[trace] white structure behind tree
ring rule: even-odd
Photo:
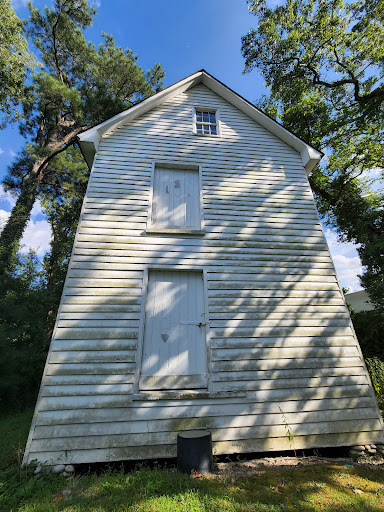
[[[347,301],[355,312],[367,311],[371,311],[375,309],[373,304],[370,302],[368,294],[365,290],[360,290],[360,291],[348,293],[345,296],[346,301]]]
[[[192,429],[210,429],[216,453],[248,452],[291,449],[285,423],[289,423],[297,448],[365,444],[383,441],[382,421],[318,217],[307,177],[322,155],[205,72],[200,71],[80,136],[80,146],[92,170],[24,460],[73,463],[175,456],[177,432]]]

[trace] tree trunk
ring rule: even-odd
[[[57,127],[50,135],[50,142],[43,147],[50,152],[49,156],[37,159],[34,164],[32,170],[21,191],[15,206],[12,210],[11,214],[3,230],[0,234],[0,275],[11,270],[14,255],[18,248],[19,242],[22,237],[28,221],[35,201],[37,196],[38,190],[46,169],[51,159],[61,152],[66,150],[74,142],[77,135],[81,132],[89,128],[91,126],[85,126],[74,129],[60,140],[58,140],[58,133],[61,127]]]
[[[31,214],[32,209],[37,196],[39,186],[43,175],[41,170],[37,172],[42,162],[36,162],[30,175],[20,193],[15,205],[12,210],[9,218],[5,226],[0,235],[0,274],[11,271],[14,256],[16,252]]]

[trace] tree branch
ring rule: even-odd
[[[47,166],[50,161],[57,155],[64,151],[74,143],[78,134],[90,128],[90,126],[86,126],[84,127],[78,128],[74,130],[68,134],[56,144],[51,146],[52,153],[44,159],[36,170],[36,174],[37,174],[44,170]]]

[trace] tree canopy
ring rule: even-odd
[[[37,51],[36,58],[42,63],[42,67],[30,76],[30,83],[25,89],[25,93],[19,98],[23,108],[24,119],[20,124],[20,130],[29,143],[12,167],[10,176],[4,182],[6,188],[19,192],[17,202],[0,236],[0,265],[3,270],[9,269],[11,262],[28,220],[35,200],[40,191],[55,183],[60,186],[57,174],[49,171],[52,159],[75,143],[78,134],[160,90],[164,73],[160,65],[156,64],[151,70],[145,72],[137,64],[138,57],[130,50],[116,46],[114,39],[111,35],[103,34],[104,43],[97,47],[85,38],[84,32],[91,24],[96,11],[84,0],[54,0],[53,9],[46,7],[43,13],[29,3],[30,17],[26,26],[26,36],[33,41]]]
[[[54,0],[53,6],[41,11],[29,3],[30,16],[28,22],[20,22],[11,7],[9,0],[0,2],[0,29],[7,28],[0,35],[0,84],[8,89],[0,90],[0,108],[4,113],[4,122],[18,120],[20,131],[25,138],[26,144],[11,166],[2,185],[17,196],[17,201],[0,236],[0,362],[0,408],[23,406],[35,398],[39,383],[68,265],[81,206],[89,175],[89,171],[76,145],[76,138],[79,133],[118,113],[161,89],[164,72],[158,63],[146,72],[138,64],[138,57],[130,50],[117,46],[112,35],[103,34],[103,43],[97,47],[86,39],[85,32],[93,20],[96,11],[83,0]],[[37,197],[43,207],[52,231],[50,251],[41,260],[32,252],[27,255],[18,252],[20,241]],[[34,60],[40,62],[34,69],[28,66],[27,39],[35,49]],[[19,117],[13,109],[16,105],[23,109]]]
[[[372,189],[372,171],[383,171],[384,148],[384,0],[357,0],[353,2],[341,0],[287,0],[283,6],[269,8],[265,0],[249,0],[249,9],[257,18],[258,25],[242,38],[242,51],[245,58],[245,73],[256,68],[262,72],[270,92],[258,105],[305,140],[326,153],[323,164],[317,167],[309,178],[320,211],[329,223],[339,232],[341,239],[358,244],[358,251],[365,269],[362,280],[373,301],[384,310],[384,202],[382,192]]]
[[[17,107],[25,92],[25,87],[24,83],[28,72],[34,68],[35,62],[34,58],[28,50],[27,42],[23,34],[23,24],[12,9],[10,0],[3,0],[0,4],[0,110],[2,113],[0,120],[0,129],[4,127],[7,122],[19,120],[21,114]]]

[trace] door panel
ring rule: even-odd
[[[154,175],[154,183],[151,224],[159,228],[200,228],[200,209],[199,186],[199,175],[197,170],[169,169],[171,168],[156,167]]]
[[[202,272],[188,272],[150,271],[149,275],[145,317],[143,352],[140,382],[140,389],[179,389],[202,388],[207,387],[207,367],[206,354],[203,281]]]

